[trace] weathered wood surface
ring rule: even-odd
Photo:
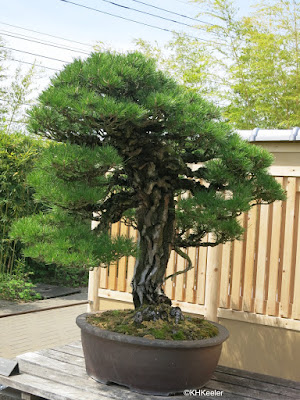
[[[13,374],[17,369],[17,362],[14,360],[12,360],[0,357],[0,375],[9,376]]]
[[[52,349],[47,349],[36,352],[26,353],[18,357],[19,366],[21,374],[9,377],[0,376],[0,383],[26,393],[50,400],[106,400],[110,399],[121,400],[177,400],[192,396],[179,395],[170,397],[142,395],[131,391],[126,388],[115,385],[104,385],[96,382],[87,376],[80,341]],[[219,366],[216,371],[211,381],[207,384],[205,389],[223,391],[223,396],[202,396],[197,393],[196,397],[210,399],[237,400],[258,399],[256,400],[300,399],[300,383],[229,368]]]

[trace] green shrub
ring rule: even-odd
[[[22,276],[15,274],[11,275],[7,274],[0,274],[0,299],[4,300],[17,301],[21,301],[26,302],[36,300],[41,298],[40,294],[35,293],[33,290],[34,285],[29,281],[28,274],[25,274]]]
[[[21,247],[20,243],[9,238],[9,233],[12,222],[18,218],[35,213],[41,209],[41,204],[34,201],[33,194],[33,189],[26,184],[26,177],[28,172],[32,170],[33,163],[43,146],[43,141],[17,133],[9,134],[0,129],[0,227],[0,273],[4,274],[5,272],[13,273],[15,260],[21,259]]]
[[[44,141],[17,133],[9,134],[0,129],[0,239],[0,274],[5,277],[8,272],[12,277],[12,281],[2,278],[2,282],[6,282],[4,287],[2,283],[4,293],[10,292],[9,298],[14,297],[12,288],[22,286],[22,278],[16,278],[19,262],[23,262],[24,258],[22,254],[22,246],[19,241],[13,240],[8,236],[13,222],[22,217],[29,216],[45,209],[34,197],[33,189],[27,183],[27,174],[32,171],[34,162],[43,148],[47,147]],[[31,276],[31,281],[35,283],[40,282],[69,286],[83,286],[87,285],[88,279],[88,270],[76,268],[63,268],[53,264],[49,265],[39,261],[35,261],[29,258],[25,258],[24,271]]]

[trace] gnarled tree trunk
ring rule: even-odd
[[[163,302],[170,304],[172,303],[164,294],[162,288],[163,280],[167,266],[171,251],[174,234],[175,220],[174,197],[173,193],[164,191],[160,188],[155,187],[144,203],[138,210],[137,217],[139,236],[139,253],[136,262],[134,276],[132,281],[133,297],[133,301],[136,309],[144,304],[157,304]]]

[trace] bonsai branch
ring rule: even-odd
[[[101,216],[97,218],[101,223],[94,229],[99,230],[108,230],[109,224],[117,222],[122,218],[124,212],[129,209],[138,207],[138,202],[135,197],[135,193],[131,192],[122,192],[116,193],[111,195],[106,201],[99,206],[97,211]]]
[[[175,243],[176,243],[176,247],[186,248],[191,247],[214,247],[225,242],[226,241],[231,239],[225,238],[222,234],[216,241],[212,242],[203,242],[200,240],[204,237],[201,234],[201,238],[196,235],[193,235],[195,237],[191,238],[192,234],[189,238],[184,239],[179,237],[177,237]]]
[[[178,275],[185,273],[193,268],[192,262],[190,258],[187,253],[183,252],[179,247],[174,247],[174,249],[176,252],[178,254],[188,262],[188,265],[184,270],[178,271],[164,278],[164,282],[165,281],[170,278],[172,278]]]

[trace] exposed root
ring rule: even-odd
[[[173,307],[167,304],[163,303],[158,305],[149,305],[139,308],[136,312],[134,316],[134,322],[137,324],[141,324],[145,321],[156,321],[161,320],[169,322],[173,321],[177,324],[184,319],[183,313],[179,307]]]

